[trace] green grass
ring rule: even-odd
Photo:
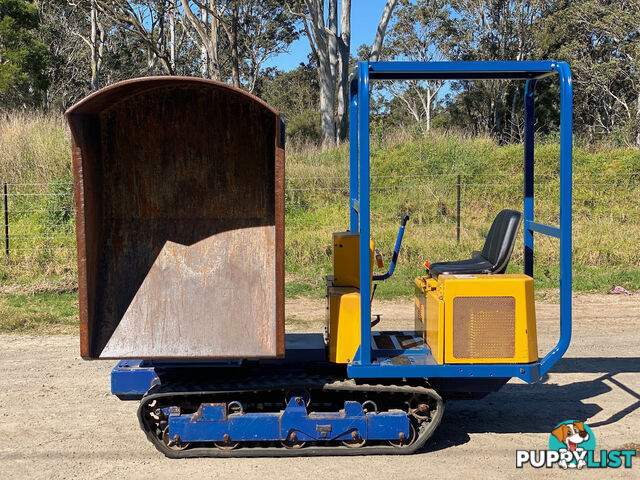
[[[371,161],[372,187],[372,237],[383,253],[387,269],[401,213],[411,215],[395,276],[378,287],[375,298],[411,297],[413,278],[423,272],[422,263],[462,258],[481,247],[493,217],[501,208],[522,208],[522,145],[499,145],[489,138],[471,138],[434,132],[425,135],[400,132],[372,138]],[[606,292],[614,283],[634,291],[640,287],[640,149],[610,147],[605,144],[593,145],[576,138],[574,153],[574,290],[581,292]],[[324,297],[324,277],[332,272],[332,232],[348,229],[348,145],[322,152],[312,148],[288,151],[286,171],[286,297]],[[12,233],[29,232],[36,236],[11,240],[14,251],[9,259],[0,254],[0,286],[18,286],[29,292],[71,292],[75,290],[76,265],[71,196],[18,196],[10,198],[10,211],[29,210],[10,217]],[[16,115],[0,121],[0,180],[37,184],[22,188],[21,193],[70,193],[70,137],[62,119],[53,117]],[[536,146],[536,221],[558,225],[558,143],[540,139]],[[558,240],[536,235],[536,288],[542,291],[558,287]],[[456,175],[462,175],[461,243],[456,243]],[[515,248],[510,271],[522,271],[522,249]],[[17,310],[2,297],[3,308]]]
[[[372,237],[384,254],[387,265],[395,242],[400,214],[407,213],[411,216],[395,276],[381,285],[376,292],[376,298],[410,297],[413,278],[423,272],[422,263],[462,258],[481,247],[495,213],[504,208],[522,209],[522,167],[523,147],[519,145],[500,146],[488,138],[465,138],[434,133],[412,138],[400,133],[374,145],[371,156],[372,194],[371,207]],[[589,145],[574,149],[574,290],[581,292],[605,292],[615,283],[633,291],[640,288],[640,185],[640,150]],[[324,276],[332,271],[331,232],[348,229],[348,148],[342,147],[328,151],[294,152],[288,155],[287,178],[286,248],[286,270],[294,286],[288,291],[315,296],[324,295]],[[536,151],[536,221],[557,226],[559,208],[558,145],[540,141]],[[545,290],[558,287],[558,240],[536,235],[536,289]],[[461,240],[456,242],[456,193],[455,184],[457,173],[462,176]],[[522,248],[516,248],[509,271],[522,271]],[[517,242],[522,245],[522,231]]]
[[[317,297],[324,296],[325,292],[318,288],[314,288],[314,286],[308,283],[304,283],[295,281],[287,281],[285,284],[285,294],[286,298],[313,297]]]
[[[0,297],[0,332],[7,333],[32,333],[36,334],[51,333],[72,333],[77,331],[78,319],[78,298],[76,293],[38,293],[33,295],[17,294],[5,294]]]

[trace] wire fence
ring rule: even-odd
[[[390,204],[417,216],[419,222],[446,225],[449,237],[460,241],[461,232],[487,225],[487,218],[498,213],[494,211],[483,213],[487,204],[521,209],[523,174],[472,174],[443,173],[439,174],[401,174],[371,175],[372,203],[372,222],[395,222],[400,211],[391,211]],[[8,183],[2,183],[2,205],[4,225],[2,250],[5,258],[17,261],[35,257],[49,261],[66,260],[75,255],[75,210],[72,183]],[[574,175],[574,218],[581,224],[599,225],[603,227],[640,226],[640,176],[636,174],[604,174]],[[322,215],[322,210],[343,211],[341,215],[346,218],[349,192],[348,187],[348,176],[291,176],[286,178],[285,201],[288,228],[307,227],[333,227],[340,230],[344,225],[335,225],[336,215]],[[536,220],[557,225],[559,181],[557,173],[536,174],[536,197],[545,199],[541,209],[536,203]]]
[[[64,257],[74,256],[75,252],[75,211],[72,184],[56,182],[48,184],[36,183],[7,183],[3,184],[2,201],[4,225],[3,232],[3,249],[6,259],[25,259],[37,256],[45,260],[47,256],[53,260],[62,253]]]

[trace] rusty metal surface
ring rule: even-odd
[[[273,357],[284,353],[284,147],[280,143],[280,122],[278,112],[247,93],[213,81],[178,77],[155,77],[123,82],[95,93],[66,112],[73,135],[73,160],[77,219],[81,352],[84,358],[228,358]]]

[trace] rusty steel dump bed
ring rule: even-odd
[[[73,159],[77,228],[81,353],[83,358],[164,358],[171,359],[272,358],[284,355],[284,137],[279,113],[253,95],[218,82],[195,78],[153,77],[122,82],[94,93],[66,111],[73,138]]]

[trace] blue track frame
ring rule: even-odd
[[[570,68],[566,62],[544,61],[518,62],[496,61],[489,62],[359,62],[356,75],[350,85],[350,230],[360,232],[361,338],[361,344],[354,360],[348,367],[348,376],[358,378],[438,377],[459,378],[497,378],[518,377],[528,382],[538,381],[565,353],[571,341],[572,243],[572,82]],[[407,365],[397,365],[372,359],[370,297],[371,293],[369,256],[370,240],[370,159],[369,142],[370,80],[408,80],[413,79],[469,80],[484,79],[525,79],[524,204],[524,272],[533,277],[534,255],[534,233],[558,238],[560,243],[560,337],[556,346],[539,361],[531,364],[463,365],[439,365],[417,362]],[[558,74],[560,85],[560,222],[558,227],[545,225],[534,221],[534,118],[536,80]]]

